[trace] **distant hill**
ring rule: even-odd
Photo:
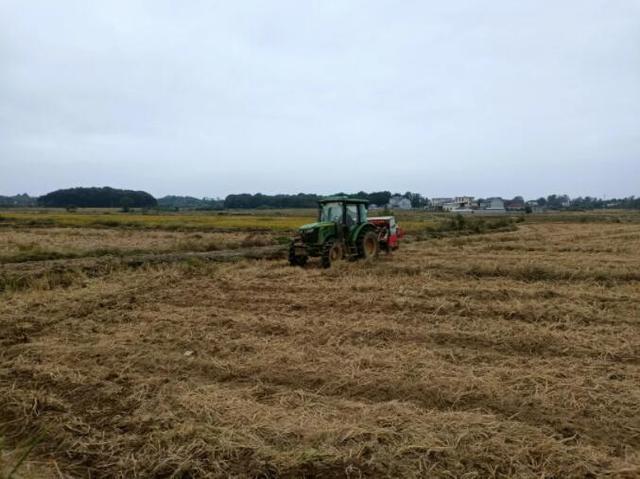
[[[47,207],[153,207],[157,206],[157,200],[147,192],[141,191],[125,190],[108,187],[76,187],[78,188],[62,189],[54,191],[42,196],[38,200],[38,204]]]
[[[37,198],[29,196],[29,195],[25,193],[12,196],[4,196],[0,195],[0,206],[35,206],[37,203]]]
[[[203,198],[201,199],[189,196],[183,196],[169,195],[158,199],[158,206],[164,208],[198,209],[221,209],[225,206],[223,200],[219,200],[208,198]]]

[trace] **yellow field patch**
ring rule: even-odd
[[[107,212],[103,213],[31,212],[9,212],[0,214],[5,221],[22,225],[76,227],[127,227],[161,229],[187,229],[204,230],[227,229],[247,230],[260,229],[278,231],[292,231],[303,225],[315,221],[315,217],[304,210],[304,214],[293,215],[211,214],[128,214]],[[405,221],[400,221],[400,226],[408,233],[418,232],[430,227],[436,226],[438,222],[432,219],[413,219]]]
[[[70,213],[17,213],[12,212],[0,214],[6,221],[29,225],[65,226],[72,227],[127,227],[173,229],[235,229],[246,230],[257,229],[280,230],[285,231],[294,229],[303,224],[313,221],[313,217],[303,216],[270,216],[203,214],[199,215],[193,214],[170,215],[148,214],[120,214],[116,213],[96,214]]]

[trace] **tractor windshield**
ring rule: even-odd
[[[320,213],[319,217],[319,221],[324,222],[331,222],[342,223],[343,213],[343,207],[342,203],[338,202],[329,202],[321,205]]]

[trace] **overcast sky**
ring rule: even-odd
[[[41,194],[61,187],[105,185],[145,190],[155,195],[223,196],[235,192],[292,193],[370,190],[417,191],[429,197],[460,194],[538,197],[552,193],[579,195],[640,195],[640,0],[330,1],[65,1],[0,0],[0,194]]]

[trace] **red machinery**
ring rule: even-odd
[[[399,245],[399,239],[403,237],[404,233],[400,227],[397,224],[394,216],[385,216],[381,217],[369,217],[368,222],[376,226],[379,232],[378,238],[381,249],[387,252],[398,249]]]

